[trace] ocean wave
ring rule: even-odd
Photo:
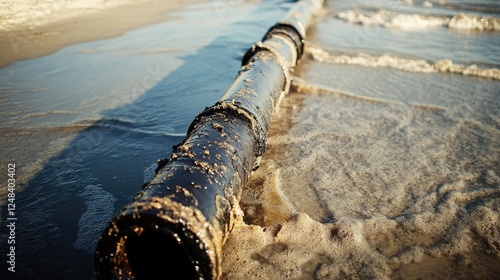
[[[475,12],[480,13],[487,13],[496,14],[500,13],[500,6],[498,1],[476,1],[472,0],[466,1],[461,1],[458,3],[455,1],[445,1],[439,0],[432,5],[440,6],[446,9]]]
[[[367,26],[377,25],[389,28],[408,30],[419,30],[433,28],[444,27],[457,30],[495,31],[500,31],[500,18],[496,18],[485,16],[478,16],[461,13],[452,17],[416,14],[398,14],[385,10],[381,10],[372,14],[366,14],[351,10],[340,12],[336,17],[347,22]]]
[[[146,129],[140,126],[136,123],[128,120],[118,119],[113,118],[111,119],[101,119],[97,122],[91,125],[97,127],[107,128],[113,130],[118,130],[137,134],[141,134],[155,136],[181,137],[185,137],[187,133],[171,132],[165,131],[162,129],[152,130],[154,129]]]
[[[44,88],[26,89],[22,89],[14,90],[10,88],[2,87],[0,87],[0,94],[4,97],[12,96],[20,94],[42,92],[48,91],[48,88]]]
[[[398,104],[403,105],[404,103],[392,100],[371,97],[344,91],[324,85],[311,83],[299,77],[294,76],[292,80],[291,89],[292,90],[297,93],[320,94],[337,96],[351,99],[367,103],[376,104]],[[431,104],[414,102],[409,104],[412,109],[424,111],[435,112],[446,112],[448,109],[442,106]]]
[[[332,88],[322,85],[313,84],[306,81],[298,77],[294,76],[292,81],[291,88],[294,91],[300,93],[304,92],[320,94],[327,94],[345,97],[368,103],[377,104],[390,103],[390,101],[388,100],[377,98],[359,95],[354,93],[344,91]]]
[[[494,68],[486,69],[480,68],[476,65],[469,65],[469,66],[453,63],[451,60],[447,59],[440,60],[434,63],[422,60],[403,58],[387,54],[379,56],[375,56],[361,53],[355,56],[343,55],[333,55],[319,48],[310,47],[307,51],[314,60],[320,62],[336,64],[345,64],[358,65],[368,67],[375,67],[390,68],[408,72],[421,73],[446,73],[461,74],[465,76],[472,76],[500,80],[500,69]]]
[[[75,114],[75,112],[64,110],[53,110],[55,111],[42,112],[34,113],[25,115],[18,118],[16,120],[20,121],[21,120],[26,120],[35,118],[44,117],[55,115],[71,115]]]
[[[151,129],[147,129],[140,124],[132,120],[121,118],[98,118],[96,119],[85,119],[74,122],[63,127],[75,127],[96,128],[100,128],[107,129],[111,131],[119,131],[130,132],[136,134],[141,134],[153,136],[183,137],[185,137],[187,133],[172,132],[166,131],[163,129],[159,129],[155,130]]]
[[[130,120],[118,118],[87,118],[64,124],[56,124],[44,127],[38,126],[25,126],[21,128],[15,128],[8,126],[0,126],[0,133],[7,135],[16,135],[29,134],[35,131],[72,131],[77,132],[86,129],[100,129],[110,131],[116,131],[129,132],[134,134],[151,135],[149,136],[185,137],[186,133],[166,131],[163,129],[147,129]]]
[[[487,31],[500,31],[500,19],[498,18],[486,17],[482,17],[463,14],[459,14],[451,18],[447,26],[452,29],[474,30]]]

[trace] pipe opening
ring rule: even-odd
[[[141,280],[150,279],[200,279],[200,276],[186,250],[170,235],[157,231],[146,231],[139,235],[135,234],[129,235],[125,244],[125,248],[129,264],[135,279]]]

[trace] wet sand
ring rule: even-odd
[[[49,6],[58,5],[56,10],[43,9],[46,15],[40,15],[39,11],[33,5],[32,16],[24,10],[21,15],[20,9],[10,9],[10,7],[19,4],[10,4],[6,1],[1,3],[0,20],[11,19],[8,24],[0,24],[0,68],[8,66],[14,62],[46,55],[54,52],[65,46],[73,44],[118,36],[131,29],[160,22],[168,19],[166,12],[192,3],[203,2],[202,0],[152,1],[122,1],[118,3],[114,1],[105,1],[97,3],[83,1],[84,6],[80,7],[73,5],[64,4],[59,0],[45,0],[44,3]],[[26,19],[15,21],[15,17],[28,17]]]
[[[398,85],[411,80],[414,74],[387,69],[374,71],[370,68],[352,67],[347,72],[345,67],[305,60],[298,67],[291,91],[283,100],[271,122],[265,156],[259,169],[250,176],[249,183],[243,190],[240,204],[243,214],[223,249],[223,279],[244,279],[249,275],[256,279],[498,279],[500,272],[498,265],[500,232],[499,222],[500,196],[498,125],[495,115],[496,81],[483,81],[478,94],[468,87],[462,76],[428,75],[417,76],[431,94],[427,98],[411,89],[404,93]],[[463,104],[470,106],[469,113],[459,107]],[[391,77],[392,84],[379,77]],[[376,94],[379,84],[383,90]],[[346,88],[338,80],[346,81]],[[370,82],[363,83],[358,76]],[[354,80],[348,81],[349,74]]]

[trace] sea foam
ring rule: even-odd
[[[114,205],[116,198],[110,193],[105,191],[98,185],[87,185],[84,189],[83,193],[79,195],[85,199],[85,204],[87,208],[78,221],[78,230],[77,239],[74,244],[74,247],[87,253],[88,254],[92,254],[94,253],[98,238],[108,221],[111,219],[114,212]]]
[[[235,227],[224,247],[223,256],[223,279],[243,279],[250,276],[254,279],[348,279],[467,278],[473,275],[479,278],[492,278],[500,272],[497,262],[500,255],[500,177],[497,140],[499,130],[490,125],[462,118],[452,112],[454,106],[443,110],[419,104],[408,104],[401,102],[367,102],[357,94],[335,94],[336,90],[314,85],[307,81],[295,87],[301,92],[293,92],[284,99],[269,131],[268,146],[261,166],[251,177],[243,192],[240,204],[245,214]]]
[[[460,13],[452,17],[417,14],[400,14],[384,10],[377,11],[376,13],[363,13],[352,10],[349,10],[338,13],[336,17],[347,22],[355,24],[359,24],[367,26],[374,25],[382,26],[388,28],[408,30],[419,30],[431,28],[444,27],[452,29],[463,30],[490,31],[500,31],[500,18],[470,15]]]
[[[477,65],[464,65],[453,63],[451,60],[447,59],[440,60],[434,63],[424,60],[397,57],[397,56],[386,54],[377,56],[361,53],[355,56],[343,55],[333,55],[320,48],[314,47],[307,48],[307,50],[311,57],[318,62],[338,64],[343,64],[358,65],[366,67],[377,67],[390,68],[409,72],[420,73],[448,73],[461,74],[465,76],[473,76],[500,80],[500,69],[494,68],[487,69],[478,67]]]

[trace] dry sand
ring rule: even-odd
[[[63,0],[39,0],[21,1],[8,0],[0,2],[0,68],[7,66],[14,62],[49,54],[67,45],[117,36],[130,29],[162,21],[167,19],[166,12],[190,3],[201,2],[203,0],[184,0],[170,1],[148,0],[131,1],[105,0],[77,0],[73,1]]]

